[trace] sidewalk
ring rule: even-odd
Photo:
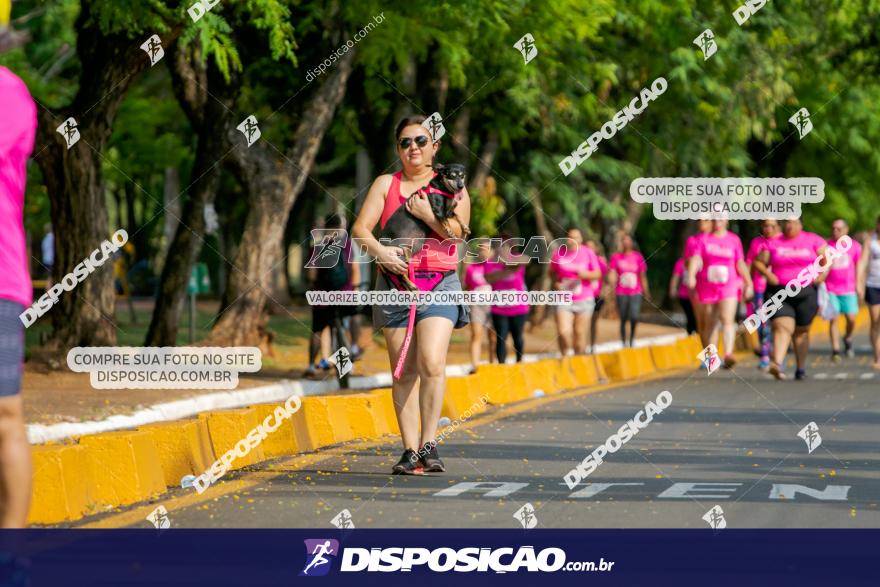
[[[52,424],[101,420],[113,416],[128,415],[156,404],[217,393],[217,390],[96,390],[91,387],[88,375],[66,371],[43,373],[26,367],[22,386],[26,423],[31,424]],[[274,357],[263,356],[263,368],[259,374],[240,377],[239,390],[255,388],[292,380],[304,382],[302,374],[307,358],[307,341],[300,338],[273,345]],[[359,376],[379,376],[379,380],[384,382],[383,373],[390,383],[389,365],[382,335],[364,328],[361,341],[365,347],[364,358],[355,364],[352,381],[353,387],[365,387],[363,379],[358,386]],[[558,353],[555,328],[551,318],[534,331],[525,334],[525,349],[528,354]],[[471,330],[467,327],[453,332],[448,358],[448,366],[458,365],[463,375],[470,366],[469,346]],[[618,320],[599,319],[597,336],[599,344],[618,341]],[[651,324],[640,324],[637,334],[640,339],[672,334],[684,334],[681,329]],[[321,373],[320,381],[336,381],[335,370]],[[486,345],[483,356],[485,361],[489,356]]]

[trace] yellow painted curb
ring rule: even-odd
[[[247,443],[247,434],[259,424],[256,411],[252,408],[238,408],[200,413],[198,418],[206,422],[214,454],[219,458],[227,452],[234,449],[236,444],[243,441]],[[234,470],[265,460],[262,444],[250,449],[245,457],[236,457],[229,469]]]
[[[555,360],[557,364],[556,375],[556,381],[557,385],[560,390],[566,390],[574,388],[578,386],[578,382],[573,370],[572,361],[573,357],[566,357]]]
[[[462,378],[465,382],[468,392],[469,406],[473,412],[481,412],[487,409],[488,398],[481,387],[479,375],[475,374],[471,374]]]
[[[351,395],[339,396],[344,398],[344,407],[347,420],[351,429],[352,437],[356,439],[374,439],[389,433],[388,425],[380,401],[368,393],[360,393]]]
[[[350,429],[344,411],[340,414],[332,415],[330,396],[311,396],[302,398],[302,408],[294,414],[292,420],[300,450],[307,451],[312,451],[322,447],[340,442],[339,437],[350,436]],[[335,425],[341,419],[345,419],[345,427],[341,428]],[[341,434],[337,437],[337,429]]]
[[[645,347],[625,348],[612,353],[599,354],[604,369],[611,381],[629,380],[653,373],[656,369],[652,360],[649,348]]]
[[[584,386],[597,384],[604,375],[602,371],[596,355],[578,355],[568,359],[576,381],[578,386]]]
[[[479,366],[476,376],[478,377],[480,391],[488,396],[490,404],[500,405],[516,401],[516,397],[524,392],[517,394],[514,386],[518,381],[521,389],[525,390],[525,382],[522,378],[522,371],[511,372],[508,365],[492,364]]]
[[[150,498],[165,491],[167,485],[160,462],[158,452],[150,433],[141,431],[125,431],[123,432],[108,432],[81,437],[78,444],[85,449],[87,473],[94,484],[94,499],[98,506],[114,506],[125,505]]]
[[[269,433],[260,445],[266,459],[280,456],[288,456],[296,454],[300,451],[293,424],[292,418],[285,417],[279,420],[275,415],[276,408],[284,409],[284,403],[276,403],[274,404],[258,404],[250,407],[254,410],[257,422],[261,424],[270,416],[269,424],[273,426],[278,425],[277,429]]]
[[[549,395],[560,391],[557,382],[556,372],[558,365],[552,360],[542,360],[528,363],[521,363],[521,368],[524,375],[526,394],[520,394],[515,397],[514,401],[525,399],[532,397],[535,391],[540,390]]]
[[[690,362],[687,355],[681,351],[681,346],[677,343],[673,343],[666,345],[654,346],[650,347],[651,356],[656,366],[657,370],[665,370],[687,366]]]
[[[460,417],[462,413],[469,409],[473,403],[471,387],[472,378],[466,377],[447,377],[443,405],[441,413],[444,416],[454,420]]]
[[[198,476],[210,467],[214,459],[205,457],[214,453],[210,446],[204,446],[205,439],[201,431],[203,424],[196,420],[184,420],[146,425],[137,429],[150,434],[154,444],[157,448],[160,462],[165,479],[169,486],[177,486],[181,478],[190,474]]]
[[[352,425],[349,421],[347,409],[347,396],[341,395],[325,395],[324,398],[327,402],[330,419],[334,434],[335,442],[345,442],[356,438]]]
[[[34,473],[31,504],[27,524],[50,524],[79,519],[85,514],[90,502],[90,495],[94,492],[86,465],[86,449],[78,445],[43,445],[31,447]]]
[[[390,434],[400,434],[399,425],[397,419],[391,388],[383,388],[370,391],[370,395],[376,398],[379,404],[380,410],[384,413],[386,425]]]

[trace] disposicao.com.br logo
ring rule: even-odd
[[[492,548],[484,547],[469,547],[459,548],[443,547],[432,549],[417,547],[399,547],[371,548],[347,547],[343,549],[339,572],[410,572],[420,567],[433,572],[492,572],[500,574],[519,571],[536,572],[579,571],[610,571],[615,563],[601,558],[599,562],[591,561],[566,561],[566,553],[562,548],[551,547],[536,551],[534,546]],[[306,564],[300,576],[314,576],[326,574],[330,568],[330,556],[337,556],[338,542],[330,539],[306,539],[307,559]]]

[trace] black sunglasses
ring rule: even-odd
[[[404,149],[408,149],[414,141],[419,148],[423,148],[428,145],[429,141],[429,137],[425,135],[420,135],[414,138],[407,137],[400,139],[399,144],[400,148]]]

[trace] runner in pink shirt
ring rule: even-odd
[[[586,353],[587,337],[587,330],[594,308],[595,289],[601,276],[599,262],[596,255],[588,246],[584,245],[581,231],[577,227],[568,228],[566,244],[553,252],[551,259],[550,268],[554,276],[554,290],[572,291],[572,304],[568,306],[557,306],[555,311],[560,351],[564,357],[575,353],[582,354]]]
[[[599,244],[594,240],[591,239],[586,241],[587,245],[596,255],[599,266],[600,275],[598,279],[593,281],[594,298],[595,302],[593,311],[590,320],[590,341],[589,352],[592,353],[596,345],[597,323],[602,309],[605,303],[605,298],[603,293],[605,282],[605,278],[609,271],[608,263],[602,252]]]
[[[693,251],[688,263],[688,284],[694,286],[703,314],[701,336],[704,348],[710,344],[717,344],[720,329],[725,353],[724,367],[730,369],[736,362],[733,355],[736,327],[736,310],[741,296],[750,297],[752,286],[748,268],[745,264],[742,243],[737,235],[727,230],[727,220],[713,220],[713,231],[700,239],[698,248]],[[741,279],[744,286],[744,292],[736,278],[737,274]]]
[[[672,276],[669,287],[669,297],[677,299],[685,314],[686,318],[686,330],[689,335],[697,332],[697,326],[696,319],[690,297],[690,290],[688,289],[685,277],[686,269],[686,265],[684,257],[677,260],[674,266]]]
[[[643,256],[636,250],[631,236],[625,234],[621,238],[621,247],[620,251],[612,255],[609,264],[611,281],[614,285],[620,321],[620,334],[623,344],[627,347],[626,330],[626,323],[630,322],[630,333],[628,346],[633,346],[635,332],[640,312],[642,297],[651,302],[650,293],[647,280],[647,265]]]
[[[761,222],[761,235],[751,241],[746,257],[746,263],[750,266],[754,292],[753,301],[748,304],[747,314],[751,315],[763,304],[767,283],[765,278],[754,269],[754,262],[760,252],[766,248],[767,241],[776,239],[781,236],[779,224],[775,219],[767,219]],[[761,323],[758,329],[758,340],[759,348],[757,352],[760,358],[758,368],[764,370],[768,369],[770,361],[771,338],[769,325]]]
[[[494,291],[505,291],[526,292],[525,268],[530,258],[523,255],[512,253],[513,240],[506,236],[502,236],[501,243],[497,248],[495,258],[486,262],[484,273],[485,278]],[[524,341],[523,334],[526,320],[529,310],[528,304],[518,304],[506,306],[491,306],[492,321],[496,334],[496,353],[499,363],[504,364],[507,356],[506,340],[509,333],[512,338],[517,362],[521,362],[524,351]]]
[[[495,334],[492,323],[489,305],[471,305],[471,337],[470,350],[473,367],[473,373],[477,371],[483,344],[484,334],[488,333],[489,351],[489,363],[495,362],[495,354],[493,350],[495,346]],[[478,259],[474,262],[465,264],[464,285],[466,290],[477,292],[492,292],[492,286],[485,280],[485,273],[486,263],[491,254],[491,247],[488,239],[479,240],[477,250]]]
[[[840,349],[840,335],[837,316],[843,313],[846,323],[846,333],[843,339],[845,353],[850,358],[854,358],[855,354],[851,341],[855,326],[855,319],[858,312],[858,297],[856,293],[856,271],[861,255],[862,247],[857,241],[853,240],[851,248],[833,261],[828,273],[825,283],[829,294],[829,301],[832,311],[827,316],[829,320],[829,333],[832,349],[832,361],[836,363],[841,362]],[[841,237],[849,233],[848,223],[842,219],[837,219],[832,224],[832,238],[827,241],[828,246],[834,246]]]
[[[705,219],[701,219],[696,221],[697,232],[686,239],[683,254],[686,263],[685,282],[689,292],[689,298],[694,314],[696,322],[697,333],[702,332],[703,306],[700,302],[694,285],[688,284],[687,275],[688,265],[690,258],[697,257],[697,263],[701,263],[701,259],[697,253],[699,252],[702,240],[713,230],[713,224],[711,220]],[[697,267],[698,270],[702,267]]]
[[[26,174],[26,162],[33,150],[37,123],[35,104],[22,80],[5,67],[0,66],[0,145],[0,448],[0,468],[0,528],[20,528],[25,526],[30,503],[32,471],[29,446],[25,429],[20,389],[24,357],[24,323],[19,316],[33,301],[23,217]]]
[[[770,373],[778,379],[785,379],[784,362],[790,342],[794,344],[797,367],[795,377],[800,380],[806,378],[805,367],[809,346],[809,328],[818,311],[817,285],[823,282],[828,275],[827,271],[819,273],[815,280],[804,287],[800,285],[794,288],[798,293],[794,296],[780,294],[781,304],[770,320],[773,336],[773,357],[769,369]],[[803,231],[800,219],[791,219],[783,222],[783,233],[780,238],[767,241],[766,248],[759,253],[753,265],[767,280],[766,301],[785,289],[789,282],[801,283],[797,278],[801,271],[814,263],[827,247],[825,240],[816,234]]]

